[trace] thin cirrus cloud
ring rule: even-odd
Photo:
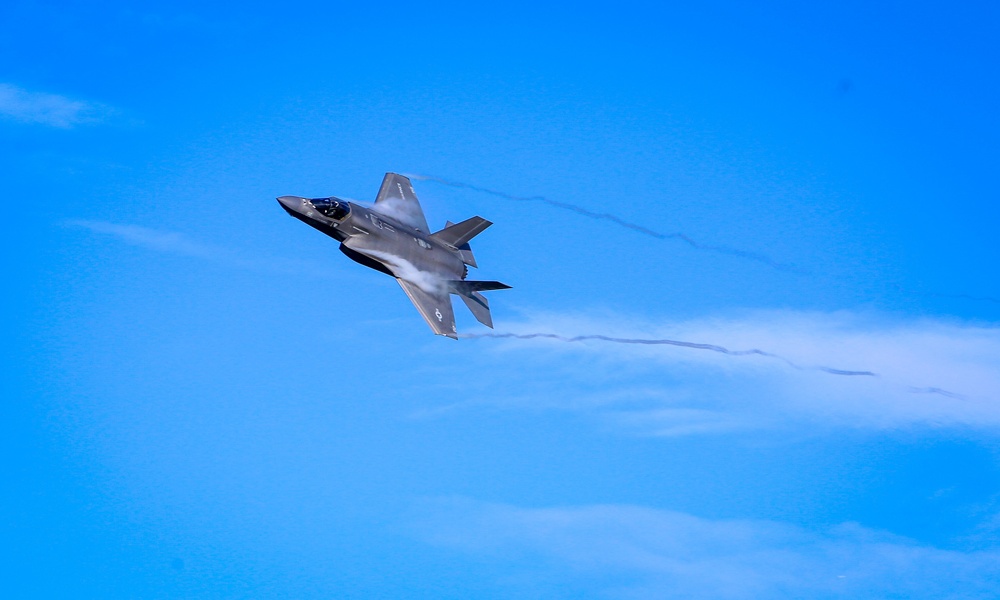
[[[602,413],[622,425],[660,435],[713,433],[805,419],[852,427],[890,428],[902,426],[970,426],[985,429],[1000,426],[1000,327],[930,319],[905,320],[874,314],[843,311],[830,313],[781,310],[687,321],[644,323],[620,315],[581,316],[539,313],[509,329],[512,336],[498,339],[473,339],[470,343],[491,344],[511,360],[524,360],[526,370],[537,368],[532,365],[553,365],[555,358],[574,354],[575,373],[560,372],[561,387],[572,380],[580,382],[580,394],[565,393],[570,406]],[[548,366],[537,367],[538,373],[531,381],[544,381]],[[618,399],[606,402],[594,398],[603,394]]]
[[[246,258],[244,254],[220,245],[198,241],[181,232],[161,230],[142,226],[91,220],[67,220],[63,224],[69,227],[81,228],[96,234],[108,236],[130,245],[157,252],[196,259],[218,264],[223,267],[265,272],[320,277],[341,276],[326,267],[306,260],[292,260],[273,257],[264,257],[254,253],[251,258]]]
[[[455,498],[424,501],[415,510],[416,534],[427,543],[463,553],[490,566],[502,565],[507,585],[526,587],[516,591],[535,596],[532,581],[582,586],[579,596],[754,598],[901,597],[913,598],[988,597],[1000,584],[1000,552],[993,546],[962,551],[943,549],[851,523],[811,530],[791,524],[765,520],[708,519],[680,512],[628,505],[599,505],[541,508],[530,508]],[[520,572],[520,577],[509,577],[512,569]]]
[[[65,223],[70,226],[84,228],[92,232],[112,236],[130,244],[162,252],[204,259],[227,261],[233,259],[230,252],[222,248],[192,240],[182,233],[169,231],[165,231],[134,225],[87,220],[70,220]]]
[[[106,105],[69,98],[61,95],[27,90],[11,84],[0,83],[0,117],[24,123],[45,125],[60,128],[70,128],[77,125],[98,123],[107,119],[114,111]]]
[[[476,395],[476,400],[422,410],[424,417],[485,404],[504,408],[590,411],[618,427],[644,435],[676,436],[725,433],[780,426],[805,420],[839,426],[880,429],[907,426],[961,426],[990,429],[1000,427],[1000,326],[923,318],[909,320],[848,311],[828,313],[782,310],[670,322],[645,322],[618,314],[590,316],[540,312],[496,335],[509,337],[462,340],[502,353],[507,362],[520,365],[525,377]],[[181,233],[125,224],[80,220],[66,223],[146,249],[212,262],[225,267],[312,276],[343,276],[313,263],[241,254],[225,247],[197,241]]]

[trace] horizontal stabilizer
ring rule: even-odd
[[[457,249],[466,244],[473,238],[491,225],[491,222],[480,217],[476,216],[457,224],[447,226],[443,229],[431,235],[432,239],[453,247]]]
[[[462,295],[469,295],[475,292],[488,291],[495,290],[508,289],[512,287],[497,281],[459,281],[457,280],[448,282],[450,292]]]

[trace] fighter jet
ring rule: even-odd
[[[478,267],[468,241],[490,226],[491,222],[477,216],[456,224],[448,222],[443,230],[431,233],[409,178],[395,173],[386,173],[373,207],[367,207],[335,197],[307,198],[296,196],[281,196],[276,199],[290,215],[340,242],[340,250],[351,259],[361,264],[394,277],[435,334],[458,339],[450,294],[456,294],[462,299],[478,321],[489,327],[493,327],[488,301],[481,293],[488,290],[509,289],[508,285],[495,281],[467,281],[468,266]]]

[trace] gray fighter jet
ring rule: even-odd
[[[371,208],[334,197],[310,199],[296,196],[283,196],[276,199],[289,214],[340,242],[340,250],[351,259],[363,265],[393,276],[436,334],[458,339],[450,294],[456,294],[462,299],[478,321],[489,327],[493,327],[488,301],[480,292],[511,287],[496,281],[467,281],[468,265],[478,267],[468,242],[493,223],[476,216],[457,224],[447,223],[445,228],[435,233],[430,232],[423,212],[408,178],[398,174],[386,173],[374,204]]]

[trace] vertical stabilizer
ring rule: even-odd
[[[468,241],[458,246],[454,246],[458,252],[459,255],[464,264],[478,268],[476,261]],[[446,221],[445,229],[447,229],[456,225],[450,221]]]
[[[491,328],[493,327],[488,300],[479,292],[494,290],[507,289],[511,287],[498,281],[473,281],[461,280],[448,282],[448,291],[459,296],[479,322]]]
[[[488,301],[481,293],[472,291],[468,294],[459,294],[460,297],[478,321],[490,328],[493,328],[493,324]]]

